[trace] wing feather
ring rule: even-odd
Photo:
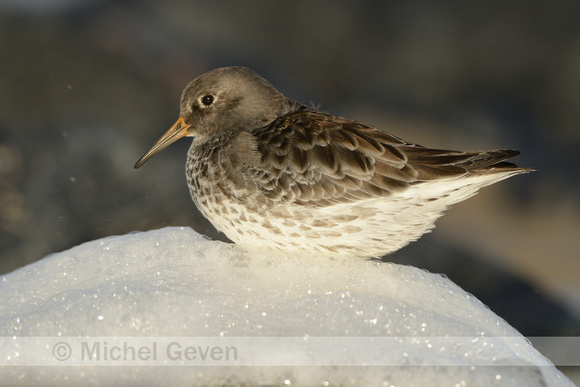
[[[268,126],[252,131],[250,136],[255,143],[238,149],[254,149],[258,157],[235,156],[244,165],[237,168],[246,184],[253,184],[270,200],[306,205],[323,206],[384,196],[406,189],[411,185],[428,180],[456,178],[475,170],[515,167],[514,164],[501,162],[520,153],[513,150],[499,150],[476,152],[467,152],[433,149],[407,142],[388,133],[358,122],[313,111],[302,109],[277,119]]]

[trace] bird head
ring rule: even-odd
[[[134,166],[138,168],[155,155],[179,139],[186,136],[199,137],[202,142],[204,137],[210,137],[229,132],[234,132],[259,128],[269,124],[287,109],[289,100],[285,97],[268,82],[253,71],[244,67],[226,67],[213,70],[200,76],[188,84],[182,93],[180,105],[180,117],[175,123],[141,158]]]

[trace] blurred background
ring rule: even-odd
[[[190,140],[181,140],[136,171],[132,165],[178,117],[180,92],[190,80],[211,69],[233,64],[252,67],[290,98],[319,106],[325,111],[362,121],[426,146],[459,149],[514,148],[521,150],[517,165],[537,168],[537,172],[513,178],[483,190],[479,195],[452,208],[431,235],[384,259],[446,274],[527,336],[580,335],[580,63],[580,2],[575,0],[466,2],[453,0],[389,2],[385,1],[219,2],[132,0],[0,0],[0,273],[6,273],[57,252],[94,239],[169,226],[189,226],[213,238],[227,240],[200,216],[190,199],[184,175],[184,163]]]

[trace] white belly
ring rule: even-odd
[[[434,227],[434,223],[449,206],[475,195],[479,189],[519,173],[518,171],[507,171],[502,173],[490,174],[474,174],[450,180],[435,180],[412,185],[407,190],[385,197],[367,199],[320,208],[301,205],[279,203],[276,207],[252,209],[244,199],[227,198],[223,196],[218,200],[210,198],[201,203],[194,199],[199,209],[212,223],[217,229],[225,233],[231,240],[248,249],[267,248],[288,251],[303,250],[333,255],[344,254],[368,257],[378,257],[395,251],[416,240]]]

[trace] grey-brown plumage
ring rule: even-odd
[[[195,136],[188,154],[186,172],[191,195],[198,208],[215,226],[235,242],[247,247],[268,247],[286,251],[305,250],[333,254],[351,254],[363,256],[379,256],[399,249],[431,229],[436,219],[451,205],[472,196],[482,187],[529,170],[504,161],[520,153],[511,149],[469,152],[431,149],[404,140],[362,123],[323,113],[286,98],[269,83],[251,70],[241,67],[228,67],[210,71],[190,83],[182,93],[180,119],[136,164],[136,169],[162,149],[183,136]]]

